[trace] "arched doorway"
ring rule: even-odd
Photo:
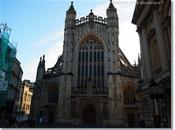
[[[135,125],[135,115],[133,113],[129,113],[127,116],[128,120],[127,120],[129,128],[130,127],[134,127]]]
[[[48,114],[48,122],[49,124],[53,124],[54,122],[54,117],[55,113],[52,111],[51,110]]]
[[[96,111],[93,105],[89,105],[85,107],[83,113],[83,124],[88,125],[95,125],[96,123]]]

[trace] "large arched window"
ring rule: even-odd
[[[84,40],[82,43],[81,42],[78,51],[78,82],[77,86],[80,88],[83,87],[87,87],[88,81],[90,81],[92,86],[92,87],[96,87],[101,88],[99,87],[104,87],[104,48],[102,44],[99,40],[94,37],[90,37],[85,39]]]

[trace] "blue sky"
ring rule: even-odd
[[[40,54],[41,55],[44,50],[50,46],[48,43],[45,47],[43,47],[38,49],[35,53],[31,53],[33,44],[39,39],[45,37],[50,34],[57,31],[58,30],[63,30],[64,28],[64,23],[65,13],[67,9],[68,9],[70,5],[70,1],[46,1],[42,0],[34,1],[24,1],[6,0],[2,0],[1,7],[1,22],[7,22],[8,26],[12,29],[11,36],[11,40],[19,41],[18,42],[18,47],[17,45],[18,53],[18,58],[24,62],[27,62],[32,59],[38,54]],[[79,13],[86,14],[90,7],[97,6],[98,2],[97,1],[92,3],[88,2],[82,2],[86,4],[82,4],[84,5],[88,5],[83,7],[84,9]],[[74,2],[75,4],[80,5],[79,2]],[[77,6],[77,9],[80,8],[80,6]]]
[[[51,67],[56,63],[57,57],[61,54],[62,50],[63,40],[64,23],[66,12],[70,5],[71,1],[72,0],[19,0],[0,0],[0,23],[7,23],[10,28],[12,29],[10,39],[18,42],[17,47],[17,57],[21,63],[22,68],[24,72],[23,79],[28,79],[34,82],[36,74],[37,65],[39,61],[39,57],[45,54],[46,56],[46,68]],[[131,20],[135,5],[135,1],[131,1],[113,0],[113,2],[118,11],[119,19],[119,44],[121,48],[132,64],[134,63],[134,58],[136,61],[138,56],[139,50],[139,43],[138,34],[135,32],[136,28],[132,23],[131,25]],[[77,18],[79,18],[88,15],[91,9],[93,9],[94,14],[100,16],[106,17],[106,10],[109,4],[109,0],[74,0],[74,6],[77,12]]]

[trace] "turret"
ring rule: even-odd
[[[119,53],[118,36],[119,35],[118,20],[117,10],[114,6],[112,2],[112,0],[110,0],[110,2],[109,6],[106,11],[107,15],[107,29],[106,33],[107,37],[107,44],[108,48],[112,51],[108,52],[108,56],[109,54],[111,58],[111,62],[110,60],[109,63],[108,63],[110,67],[108,68],[111,68],[107,71],[112,72],[117,72],[121,70],[119,70],[120,66],[119,68],[120,65],[118,53]]]
[[[40,59],[37,70],[36,81],[42,81],[43,76],[45,72],[45,55],[42,56],[44,57],[40,57]]]
[[[64,73],[68,73],[71,72],[72,68],[73,55],[73,50],[72,52],[74,45],[75,32],[76,22],[75,23],[76,16],[76,12],[73,5],[73,2],[71,2],[71,6],[69,8],[66,13],[65,23],[64,38],[63,53],[63,71]]]
[[[118,29],[118,17],[117,10],[114,6],[112,2],[112,0],[110,0],[110,3],[108,8],[106,12],[107,14],[107,27],[117,27]]]
[[[94,26],[94,15],[92,11],[92,8],[89,14],[89,24],[90,28],[93,28]]]
[[[75,28],[76,23],[75,22],[76,16],[76,12],[73,5],[73,2],[71,2],[71,6],[69,8],[66,13],[65,25],[65,29],[70,28]]]

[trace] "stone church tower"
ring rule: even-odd
[[[135,93],[137,80],[139,73],[139,67],[131,65],[119,47],[118,35],[119,35],[118,17],[117,10],[114,6],[111,0],[108,9],[106,10],[107,18],[103,18],[94,14],[92,10],[90,12],[87,16],[76,20],[76,12],[72,2],[70,7],[66,13],[64,35],[64,39],[63,54],[59,57],[57,62],[54,67],[50,68],[45,72],[45,60],[41,58],[37,73],[35,88],[32,103],[33,101],[32,117],[36,118],[42,117],[45,123],[69,123],[79,125],[85,124],[98,125],[108,125],[121,127],[127,122],[128,124],[133,125],[137,123],[137,109]]]

